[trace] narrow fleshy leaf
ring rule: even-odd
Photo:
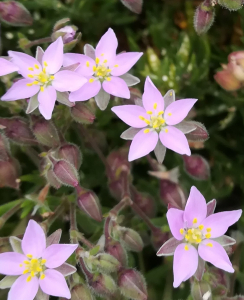
[[[174,254],[174,252],[178,245],[182,243],[182,241],[181,240],[177,240],[173,237],[172,237],[162,245],[160,249],[158,250],[157,255],[158,256],[170,256]]]
[[[53,244],[59,244],[61,238],[62,232],[62,230],[60,229],[58,229],[47,238],[46,243],[47,244],[46,247],[47,247]]]
[[[198,267],[196,273],[194,274],[195,278],[199,281],[201,281],[202,278],[205,270],[205,261],[200,257],[199,256],[198,263]]]
[[[236,244],[236,240],[228,236],[224,235],[217,238],[212,239],[214,240],[220,244],[220,245],[224,246],[228,246]]]
[[[189,133],[196,129],[197,128],[195,124],[193,122],[189,121],[183,121],[178,124],[174,125],[174,126],[180,130],[185,134]]]
[[[207,217],[212,214],[214,213],[216,206],[216,200],[215,199],[211,200],[211,201],[207,203]]]
[[[36,60],[41,64],[42,64],[42,60],[44,53],[44,51],[39,45],[36,50]]]
[[[71,107],[75,106],[75,103],[74,102],[70,102],[69,99],[69,93],[67,92],[58,92],[57,90],[57,101],[69,107]]]
[[[57,271],[61,273],[62,275],[67,276],[75,273],[78,270],[75,267],[67,263],[65,263],[60,266],[54,269]]]
[[[159,162],[161,165],[163,161],[166,153],[166,147],[163,145],[162,144],[160,140],[158,140],[158,142],[154,150],[154,152],[158,162]]]
[[[196,129],[191,132],[185,135],[187,136],[188,141],[206,141],[209,137],[208,133],[205,126],[204,125],[200,123],[195,121],[191,121],[196,127]]]
[[[120,137],[125,140],[132,140],[137,133],[142,129],[140,128],[136,128],[130,127],[130,128],[123,132]]]
[[[37,94],[33,96],[29,99],[28,105],[26,110],[26,114],[30,114],[31,113],[39,106],[38,97],[37,98],[38,94]]]
[[[106,92],[105,92],[103,88],[101,88],[98,94],[95,96],[95,100],[98,106],[101,110],[105,110],[107,107],[110,99],[110,95]]]
[[[173,91],[172,89],[168,91],[164,96],[164,108],[166,109],[169,105],[175,101],[175,94],[174,89]]]
[[[10,288],[19,276],[5,276],[0,282],[0,289],[5,289]]]
[[[88,44],[87,43],[84,47],[84,54],[89,57],[93,59],[94,61],[96,57],[95,54],[95,49],[93,48],[94,47]]]
[[[142,10],[142,8],[143,0],[121,0],[121,1],[124,5],[125,6],[130,10],[135,13],[140,14]]]
[[[14,236],[11,236],[9,239],[9,241],[14,252],[20,253],[23,254],[22,248],[21,246],[22,240],[21,240],[18,238]]]
[[[128,87],[133,86],[139,83],[140,81],[140,79],[128,73],[124,74],[119,77],[122,78],[126,83]]]

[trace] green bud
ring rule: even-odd
[[[208,300],[212,300],[211,292],[211,288],[209,284],[206,282],[202,281],[198,282],[199,281],[194,281],[194,283],[192,285],[191,294],[194,300],[200,300],[204,299],[204,295]],[[209,295],[208,299],[207,296],[207,295]]]
[[[243,0],[218,0],[218,3],[224,7],[230,10],[237,10],[241,9],[243,4]]]
[[[111,255],[106,253],[101,253],[97,255],[96,255],[94,260],[93,261],[94,266],[96,266],[99,271],[106,273],[117,272],[120,267],[120,262],[115,258]]]
[[[97,295],[102,296],[108,296],[112,294],[116,291],[117,287],[112,277],[108,275],[104,274],[97,274],[99,273],[95,274],[94,275],[90,280],[89,278],[89,284],[92,289]]]
[[[94,298],[88,287],[84,284],[77,284],[79,285],[75,285],[71,290],[71,300],[93,300]]]
[[[132,229],[123,227],[117,226],[120,227],[120,240],[121,242],[128,250],[138,252],[142,251],[144,244],[143,246],[143,242],[140,236],[137,232]]]

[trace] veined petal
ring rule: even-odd
[[[170,208],[167,213],[166,215],[169,225],[172,235],[178,240],[183,240],[184,236],[180,233],[180,229],[184,229],[184,221],[183,217],[184,215],[184,211],[174,208]]]
[[[164,129],[166,129],[166,131],[164,130],[160,132],[159,136],[162,143],[165,147],[174,151],[180,154],[185,154],[189,156],[191,155],[191,153],[188,142],[184,134],[178,129],[172,126],[168,126]]]
[[[198,265],[198,254],[196,249],[191,245],[183,243],[178,246],[175,251],[174,256],[173,266],[174,280],[173,286],[176,288],[184,281],[188,280],[190,277],[194,275],[197,269]]]
[[[40,88],[38,85],[26,86],[31,83],[30,79],[21,79],[14,83],[12,86],[1,98],[2,101],[12,101],[16,100],[29,98],[37,94]]]
[[[140,128],[136,128],[130,127],[130,128],[126,130],[122,133],[120,137],[123,139],[128,140],[133,140],[133,139],[135,136],[140,130]]]
[[[96,58],[100,59],[109,61],[114,59],[116,55],[116,51],[118,46],[118,41],[116,36],[114,32],[110,27],[107,32],[102,36],[99,42],[96,47],[95,52]]]
[[[37,277],[34,277],[31,279],[32,280],[27,282],[27,277],[28,279],[29,274],[28,274],[20,276],[16,281],[15,281],[10,290],[8,296],[8,300],[17,300],[15,299],[22,300],[33,300],[35,297],[38,291],[39,286],[38,279]]]
[[[186,99],[182,100],[179,100],[172,103],[166,108],[164,116],[165,119],[167,124],[170,125],[174,125],[179,123],[184,120],[187,115],[197,100],[198,99]]]
[[[18,71],[19,68],[16,65],[9,61],[5,59],[1,58],[0,59],[0,76],[2,76]]]
[[[57,96],[56,90],[52,86],[48,86],[48,87],[43,90],[45,91],[40,91],[38,95],[39,109],[40,112],[46,120],[52,119],[51,118]]]
[[[161,246],[157,253],[157,256],[169,256],[173,255],[176,249],[176,248],[183,242],[178,240],[173,237],[172,237]]]
[[[146,114],[145,108],[135,105],[122,105],[120,106],[116,106],[111,109],[120,119],[128,125],[133,127],[136,128],[142,128],[147,126],[147,124],[139,117],[142,117],[148,120],[151,118]]]
[[[23,272],[25,268],[23,264],[24,260],[26,260],[26,256],[22,254],[14,252],[8,252],[4,253],[1,253],[0,256],[0,273],[6,275],[21,275]]]
[[[107,108],[110,98],[110,94],[109,94],[103,90],[103,89],[102,87],[97,95],[95,95],[95,100],[97,104],[97,105],[101,110],[105,110]]]
[[[81,101],[85,101],[90,99],[98,94],[101,88],[101,84],[100,81],[96,80],[92,81],[94,82],[88,82],[84,84],[81,88],[74,92],[71,92],[69,98],[70,101],[73,102]]]
[[[132,141],[129,152],[129,161],[132,161],[148,154],[155,149],[156,146],[158,141],[158,135],[155,131],[151,131],[147,133],[144,133],[144,129],[143,129],[137,133]]]
[[[87,79],[74,72],[66,70],[62,71],[61,71],[55,74],[54,79],[52,82],[52,86],[57,90],[61,92],[70,91],[72,92],[77,90],[83,86],[87,81]]]
[[[186,205],[184,213],[184,221],[187,222],[187,226],[190,227],[195,226],[199,226],[206,217],[207,213],[207,207],[205,198],[203,196],[195,186],[192,186]]]
[[[112,77],[111,76],[110,81],[104,81],[102,85],[104,90],[109,94],[119,97],[129,99],[130,97],[130,93],[129,89],[124,80],[118,77]]]
[[[143,54],[144,53],[134,52],[126,52],[128,53],[123,53],[116,56],[115,58],[109,65],[112,70],[111,74],[114,76],[120,76],[128,72],[132,67],[140,58]]]
[[[63,41],[61,37],[59,37],[56,41],[49,45],[45,52],[43,56],[42,61],[43,68],[46,67],[47,72],[51,74],[54,74],[59,71],[59,70],[63,64]]]
[[[46,247],[46,239],[45,234],[43,230],[39,224],[33,220],[30,220],[27,226],[22,242],[22,249],[25,255],[31,254],[35,258],[40,258],[42,255]]]
[[[45,274],[45,278],[43,279],[39,279],[39,283],[41,288],[44,293],[53,296],[59,297],[63,297],[68,299],[72,298],[68,287],[64,277],[61,273],[55,270],[49,269],[48,269],[43,273]]]
[[[209,228],[211,228],[210,235],[211,233],[211,238],[214,238],[219,237],[225,234],[229,227],[238,221],[241,216],[242,212],[242,210],[234,210],[236,211],[232,211],[220,212],[209,216],[201,223],[204,225],[204,229]]]
[[[87,57],[88,56],[94,60],[95,60],[96,56],[95,58],[95,51],[94,47],[89,44],[86,44],[84,47],[84,53]]]
[[[164,110],[164,99],[160,92],[159,91],[155,86],[149,77],[147,77],[145,82],[144,91],[143,95],[142,96],[143,105],[147,112],[148,111],[156,111],[156,113],[157,113]],[[153,108],[156,107],[156,109]]]
[[[88,56],[80,54],[74,53],[68,53],[64,54],[64,61],[63,65],[66,66],[68,66],[76,63],[80,63],[80,64],[76,70],[75,72],[76,72],[82,76],[89,77],[93,75],[94,74],[93,67],[96,65],[94,60]]]
[[[201,258],[206,261],[211,263],[212,264],[216,267],[224,270],[233,274],[234,270],[227,254],[223,247],[217,242],[213,240],[209,239],[205,239],[207,240],[202,241],[198,248],[198,252]]]

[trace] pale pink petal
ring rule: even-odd
[[[158,141],[158,133],[154,131],[150,131],[149,133],[144,133],[144,129],[141,129],[135,136],[132,141],[129,152],[129,161],[132,161],[148,154],[155,149],[156,146]]]
[[[161,131],[159,135],[160,139],[162,143],[165,147],[174,151],[180,154],[185,154],[189,156],[191,155],[191,153],[188,142],[184,134],[178,129],[172,126],[168,126],[164,129],[167,129],[165,132],[165,130]],[[167,130],[169,131],[167,132],[166,132]]]
[[[130,97],[130,93],[129,89],[124,80],[118,77],[111,77],[111,80],[109,81],[104,81],[102,85],[104,90],[109,94],[119,97],[129,99]]]
[[[147,126],[147,125],[144,121],[139,118],[141,116],[149,120],[150,119],[149,115],[147,115],[144,108],[136,105],[120,105],[122,106],[117,106],[112,108],[111,110],[124,122],[128,125],[133,127],[136,128],[142,128]]]
[[[39,224],[33,220],[30,220],[27,226],[22,242],[22,249],[25,255],[31,254],[35,258],[39,258],[41,257],[46,246],[46,239],[45,234],[43,230]]]
[[[62,265],[71,255],[76,249],[79,246],[75,244],[53,244],[46,248],[42,256],[42,258],[47,260],[46,264],[45,262],[46,267],[51,268],[56,268]]]
[[[33,300],[38,292],[39,286],[38,278],[36,277],[34,277],[30,280],[32,281],[27,282],[27,277],[28,279],[29,274],[28,274],[20,276],[16,281],[15,281],[10,290],[8,296],[8,300]]]
[[[169,225],[172,234],[177,240],[181,240],[185,237],[180,233],[180,229],[184,229],[184,221],[183,217],[184,215],[184,211],[174,208],[170,208],[167,213],[166,215]]]
[[[49,45],[44,54],[42,59],[42,63],[43,67],[46,67],[47,72],[51,74],[55,74],[60,69],[63,64],[63,41],[61,37],[59,37],[56,41]],[[46,65],[47,63],[47,67]]]
[[[16,65],[9,61],[5,59],[1,58],[0,59],[0,76],[2,76],[18,71],[18,67]]]
[[[0,272],[1,274],[13,276],[22,274],[25,268],[25,267],[23,264],[24,260],[26,260],[26,257],[22,254],[14,252],[8,252],[0,254]]]
[[[38,95],[39,109],[40,112],[46,120],[52,119],[51,118],[57,96],[56,90],[52,86],[48,86],[48,87],[43,90],[45,91],[40,91]]]
[[[76,63],[80,63],[80,64],[76,70],[75,72],[83,76],[88,77],[92,76],[94,74],[93,67],[96,65],[94,60],[88,56],[80,54],[74,53],[66,53],[68,54],[64,54],[64,61],[63,65],[66,67]]]
[[[81,101],[85,101],[90,99],[98,94],[101,88],[101,84],[100,81],[96,80],[92,81],[94,82],[88,82],[84,84],[81,88],[74,92],[71,92],[69,98],[70,101],[73,102]]]
[[[143,95],[142,96],[143,105],[146,110],[146,111],[150,111],[154,112],[155,111],[157,113],[164,110],[164,99],[160,92],[159,91],[155,86],[149,77],[147,77],[145,82],[144,91]],[[156,110],[154,109],[155,105],[156,103]]]
[[[61,92],[70,91],[72,92],[77,90],[83,86],[87,81],[87,79],[74,72],[66,70],[62,71],[61,71],[55,74],[54,79],[52,82],[52,86],[57,90]]]
[[[129,71],[132,67],[140,58],[143,54],[144,53],[134,52],[127,52],[129,53],[124,53],[117,55],[112,63],[110,64],[109,65],[112,70],[111,74],[114,76],[119,76],[124,74]]]
[[[231,211],[221,212],[208,216],[202,223],[204,226],[204,230],[208,229],[206,228],[211,228],[210,235],[211,233],[211,238],[215,238],[224,235],[230,226],[237,222],[241,216],[242,212],[241,208],[240,210]]]
[[[42,68],[40,64],[36,59],[31,56],[24,53],[12,51],[7,52],[12,59],[11,62],[13,62],[19,69],[18,71],[23,77],[28,78],[28,74],[38,73],[41,72]],[[31,71],[27,68],[33,68],[34,70],[35,71]],[[36,64],[38,67],[38,69],[36,68],[35,67]]]
[[[59,297],[63,297],[69,299],[71,298],[71,294],[64,277],[61,273],[55,270],[49,269],[48,269],[43,273],[45,274],[45,278],[43,279],[39,279],[39,283],[42,291],[46,294],[53,296]]]
[[[118,41],[116,36],[114,32],[110,27],[107,32],[102,36],[95,50],[96,59],[97,58],[109,61],[114,59],[116,54],[116,52],[118,45]]]
[[[206,261],[211,263],[212,264],[216,267],[224,270],[233,274],[234,270],[227,254],[223,247],[218,243],[213,240],[207,239],[202,242],[201,243],[198,248],[198,252],[201,258]]]
[[[174,125],[179,123],[184,120],[195,103],[196,103],[197,99],[186,99],[182,100],[179,100],[172,103],[166,108],[164,116],[165,119],[167,124],[170,125]]]
[[[173,286],[176,288],[184,281],[188,280],[190,277],[194,275],[197,269],[198,265],[198,254],[196,248],[191,245],[183,243],[178,246],[175,251],[174,256],[173,266],[174,280]],[[188,250],[184,250],[186,246]]]
[[[191,189],[189,197],[187,201],[184,213],[184,221],[187,222],[187,227],[198,226],[199,226],[206,217],[207,211],[207,207],[205,199],[203,196],[195,186],[194,185]],[[193,222],[194,219],[196,219],[194,223]]]
[[[40,88],[38,85],[27,86],[27,84],[31,83],[30,79],[21,79],[14,83],[12,86],[1,98],[2,101],[12,101],[16,100],[29,98],[38,93],[38,92]]]

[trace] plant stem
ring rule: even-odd
[[[66,203],[66,201],[62,201],[64,202],[62,203],[57,207],[52,215],[46,220],[40,224],[42,227],[44,231],[45,232],[47,233],[49,228],[59,215],[61,215],[64,210],[64,207]]]
[[[2,228],[6,221],[20,209],[22,204],[22,200],[21,202],[17,204],[4,214],[0,217],[0,229]]]
[[[24,48],[27,49],[32,47],[33,46],[46,43],[51,43],[52,41],[51,37],[45,37],[47,38],[43,38],[32,41],[26,45],[25,46]]]

